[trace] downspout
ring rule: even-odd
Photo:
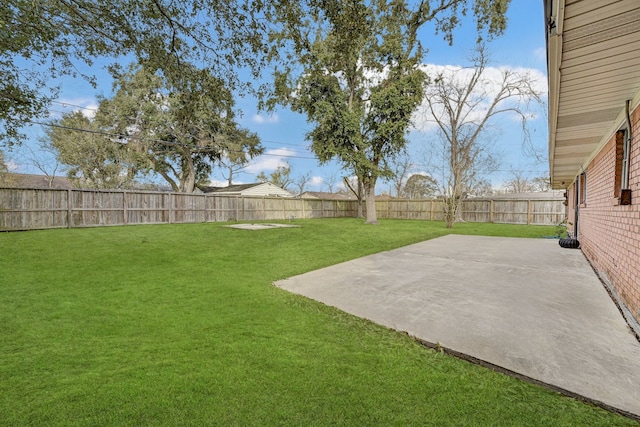
[[[629,141],[632,141],[632,127],[630,113],[630,104],[631,100],[626,100],[625,109],[625,115],[627,127],[627,137]]]
[[[573,238],[578,239],[579,212],[580,208],[580,184],[581,176],[579,175],[575,182],[575,187],[574,192],[575,196],[574,215],[574,233]]]

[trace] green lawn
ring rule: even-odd
[[[162,225],[0,233],[0,425],[155,425],[384,425],[547,425],[552,426],[637,425],[632,421],[523,382],[424,348],[405,336],[271,286],[273,281],[342,261],[447,234],[444,224],[414,221],[382,221],[380,226],[367,226],[355,219],[295,221],[301,228],[250,231],[230,229],[219,224]],[[534,237],[555,235],[557,228],[482,224],[459,224],[455,233]]]

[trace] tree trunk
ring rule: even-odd
[[[446,228],[452,228],[455,222],[464,222],[462,218],[462,213],[460,210],[462,202],[464,195],[457,195],[453,194],[455,195],[448,196],[445,201],[445,218]]]
[[[358,201],[357,208],[357,218],[364,218],[363,203],[364,192],[363,187],[362,181],[359,177],[357,180],[357,191],[356,196]]]
[[[164,171],[162,170],[156,170],[156,172],[164,178],[171,187],[174,192],[180,192],[181,190],[180,186]]]
[[[378,224],[376,208],[375,201],[375,179],[367,179],[364,183],[365,198],[366,210],[366,224]]]
[[[181,187],[183,192],[188,193],[192,193],[195,188],[195,179],[196,181],[195,172],[195,166],[193,160],[191,151],[186,148],[183,151],[185,158],[185,160],[183,168],[187,170],[181,171],[183,178]]]
[[[455,221],[456,211],[456,197],[452,195],[446,198],[445,205],[445,220],[446,228],[452,228]]]

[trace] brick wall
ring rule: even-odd
[[[635,319],[636,322],[640,322],[640,108],[637,108],[632,115],[633,140],[631,141],[629,187],[632,191],[632,205],[619,205],[616,193],[616,156],[621,156],[616,147],[616,135],[614,135],[604,148],[589,165],[586,171],[587,178],[586,203],[579,206],[579,214],[578,237],[583,251],[594,267]],[[568,222],[574,222],[575,182],[569,190]],[[573,232],[573,226],[569,225],[569,230]]]

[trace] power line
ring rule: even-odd
[[[64,107],[72,107],[82,109],[84,110],[95,111],[97,112],[99,110],[96,108],[85,107],[77,105],[76,105],[66,102],[52,100],[51,103],[60,105]]]
[[[145,137],[141,137],[133,135],[125,135],[110,133],[104,131],[78,128],[51,123],[47,123],[34,121],[29,121],[33,124],[43,126],[57,128],[73,131],[99,135],[117,139],[117,140],[111,142],[125,144],[126,142],[117,141],[124,139],[131,140],[136,140],[152,142],[167,145],[185,147],[189,148],[190,146],[186,144],[173,141],[169,141]],[[259,155],[276,157],[302,159],[313,160],[317,160],[317,157],[311,157],[283,154],[263,153]],[[199,149],[198,152],[214,151],[218,149],[212,148],[210,149]],[[235,153],[244,153],[240,150],[226,150]]]
[[[57,104],[64,107],[70,107],[77,108],[85,110],[97,112],[99,110],[96,108],[85,107],[78,105],[72,104],[67,102],[52,100],[51,103]],[[302,144],[286,143],[277,141],[269,140],[261,140],[261,142],[265,143],[281,145],[299,147],[303,148],[308,149],[308,145]],[[52,110],[52,111],[58,113],[63,114],[65,112]]]
[[[266,143],[282,145],[289,146],[301,147],[307,149],[310,147],[308,145],[300,144],[287,143],[269,140],[262,140],[262,142]]]

